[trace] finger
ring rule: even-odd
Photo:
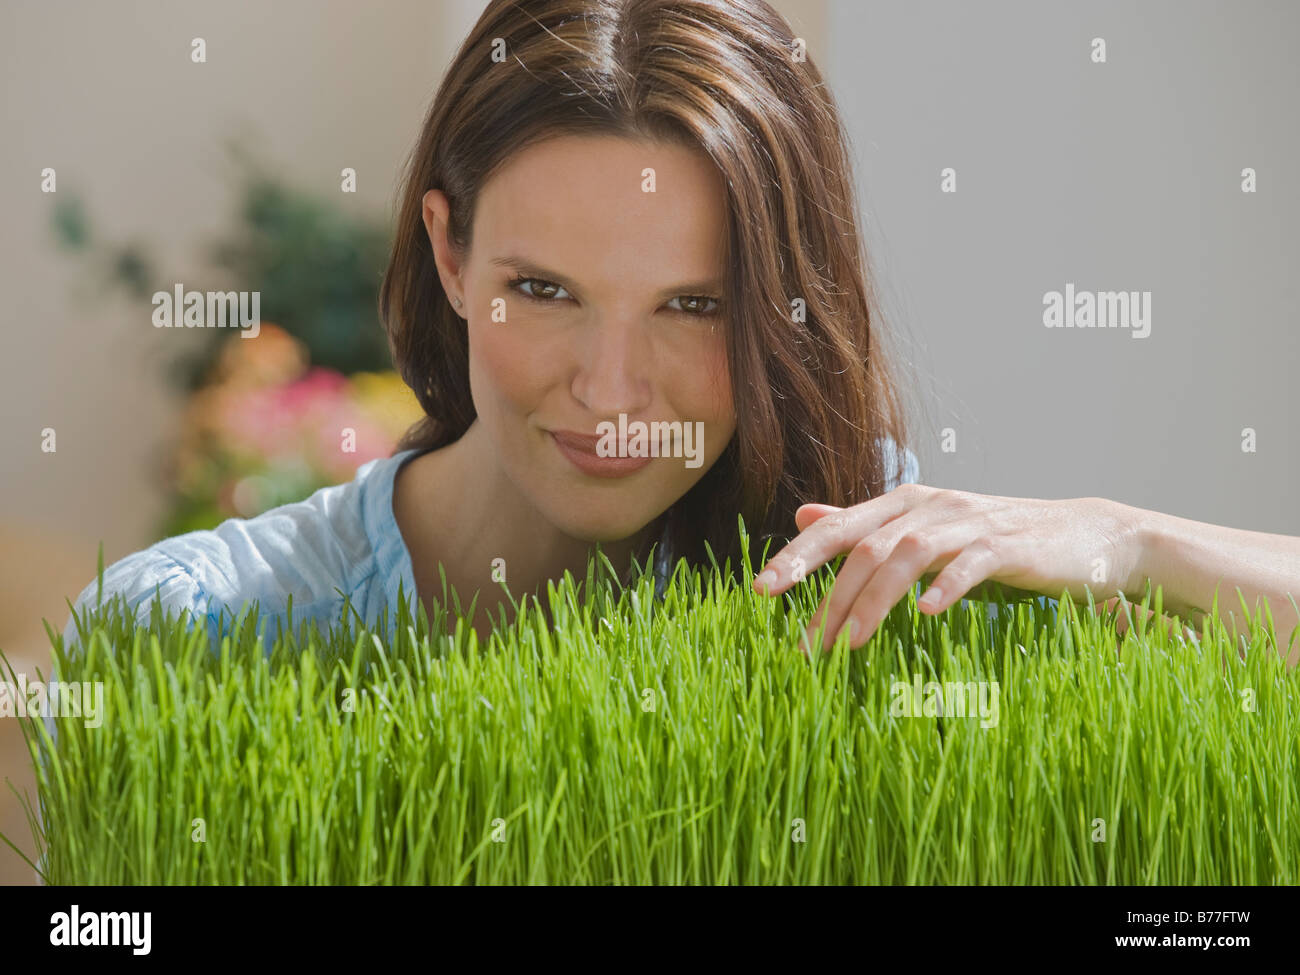
[[[1127,614],[1119,613],[1113,620],[1117,638],[1116,647],[1118,655],[1122,648],[1123,638],[1128,628],[1128,621]],[[1109,612],[1116,611],[1120,605],[1120,596],[1107,598],[1098,607],[1104,607]]]
[[[945,610],[976,586],[987,580],[1000,570],[1006,568],[1005,558],[1007,542],[1002,538],[980,538],[974,540],[944,567],[918,600],[918,608],[927,613],[936,614]]]
[[[917,505],[928,490],[918,485],[903,485],[894,490],[862,504],[821,515],[771,559],[754,580],[754,589],[771,595],[780,594],[837,555],[847,551],[859,540]]]
[[[888,614],[930,566],[941,558],[960,557],[976,528],[968,523],[957,523],[948,530],[947,536],[916,531],[904,535],[894,547],[888,558],[879,566],[851,604],[840,628],[847,629],[851,648],[864,646]]]
[[[825,614],[814,618],[809,627],[810,635],[824,624],[823,650],[828,648],[845,625],[856,623],[850,634],[851,645],[860,646],[875,628],[854,611],[865,592],[878,591],[877,577],[884,566],[892,562],[897,570],[901,560],[903,573],[913,573],[902,586],[902,590],[881,612],[880,619],[909,586],[924,574],[935,570],[957,554],[977,536],[981,526],[967,519],[936,525],[930,523],[933,516],[913,511],[859,541],[841,567],[830,593]],[[891,576],[880,583],[891,592],[896,580]],[[875,598],[888,601],[889,595],[885,594]]]
[[[812,649],[812,642],[817,621],[823,618],[827,610],[829,602],[839,581],[839,576],[832,580],[832,589],[826,593],[820,601],[812,617],[812,621],[806,627],[799,643],[799,647],[806,657],[810,656]],[[844,569],[842,565],[840,575],[842,575]]]
[[[795,519],[796,525],[800,532],[804,531],[811,525],[824,516],[844,509],[830,505],[809,503],[801,506],[795,511]]]
[[[1117,611],[1113,624],[1121,644],[1124,635],[1132,628],[1131,613],[1145,614],[1148,625],[1156,613],[1149,609],[1144,610],[1141,606],[1130,601],[1122,601],[1119,595],[1108,599],[1099,605],[1109,610]],[[1176,619],[1162,613],[1159,622],[1166,627],[1167,635],[1174,636],[1179,623]],[[1190,642],[1197,639],[1196,631],[1185,623],[1181,628],[1182,638]],[[1127,605],[1127,612],[1123,609]]]
[[[1146,620],[1148,626],[1160,626],[1168,637],[1177,637],[1179,629],[1184,640],[1193,640],[1196,635],[1194,630],[1173,617],[1162,613],[1158,618],[1154,610],[1144,608],[1140,605],[1128,602],[1128,612],[1120,612],[1115,621],[1116,630],[1121,636],[1133,628],[1133,621],[1130,614],[1135,614]],[[1104,604],[1109,608],[1114,608],[1119,602],[1119,597],[1113,597]]]

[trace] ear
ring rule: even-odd
[[[448,237],[449,202],[442,191],[433,188],[423,196],[422,216],[430,241],[438,273],[449,302],[457,313],[465,317],[464,306],[457,310],[454,299],[463,297],[462,264],[454,250]]]

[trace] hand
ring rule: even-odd
[[[1195,630],[1178,618],[1162,613],[1158,618],[1153,610],[1145,609],[1139,604],[1130,602],[1126,611],[1117,595],[1097,605],[1099,616],[1103,609],[1114,614],[1114,625],[1119,644],[1122,644],[1123,637],[1132,627],[1137,620],[1146,619],[1148,628],[1160,627],[1170,637],[1180,636],[1186,641],[1196,641],[1199,637]]]
[[[805,651],[824,620],[826,625],[821,647],[825,651],[847,625],[852,648],[864,645],[890,610],[919,579],[938,573],[917,606],[931,615],[945,610],[982,582],[992,581],[1058,598],[1063,591],[1082,601],[1087,586],[1096,600],[1122,592],[1127,596],[1143,588],[1141,510],[1102,498],[1043,500],[989,496],[907,483],[883,495],[847,509],[820,504],[802,505],[795,514],[800,534],[774,556],[754,581],[755,590],[776,596],[840,553],[849,554],[805,633]]]

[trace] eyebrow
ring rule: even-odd
[[[535,277],[559,284],[569,291],[581,290],[571,279],[557,271],[551,270],[522,257],[513,256],[491,258],[491,264],[516,270],[522,274]],[[659,297],[666,298],[681,296],[703,296],[713,293],[721,293],[722,283],[717,278],[702,281],[688,282],[670,287],[659,292]]]

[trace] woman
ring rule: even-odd
[[[783,20],[761,0],[492,0],[463,44],[438,91],[409,164],[380,305],[397,366],[428,414],[390,458],[361,467],[355,480],[251,519],[167,540],[112,565],[103,585],[143,614],[156,590],[167,609],[206,612],[215,635],[220,611],[257,600],[265,623],[284,619],[292,595],[295,620],[336,621],[346,599],[366,619],[415,591],[424,602],[479,593],[479,631],[488,626],[487,594],[544,592],[546,580],[583,569],[598,544],[617,567],[644,560],[657,543],[660,560],[738,555],[737,514],[757,539],[784,543],[754,584],[777,595],[838,554],[848,553],[831,594],[810,623],[809,639],[826,648],[843,629],[859,647],[916,580],[935,576],[920,607],[938,613],[987,580],[1049,595],[1141,596],[1149,581],[1164,588],[1164,607],[1195,619],[1220,590],[1224,606],[1268,600],[1282,641],[1298,623],[1290,593],[1300,592],[1300,540],[1195,523],[1098,498],[1045,500],[992,497],[920,486],[871,293],[841,122],[821,77]]]

